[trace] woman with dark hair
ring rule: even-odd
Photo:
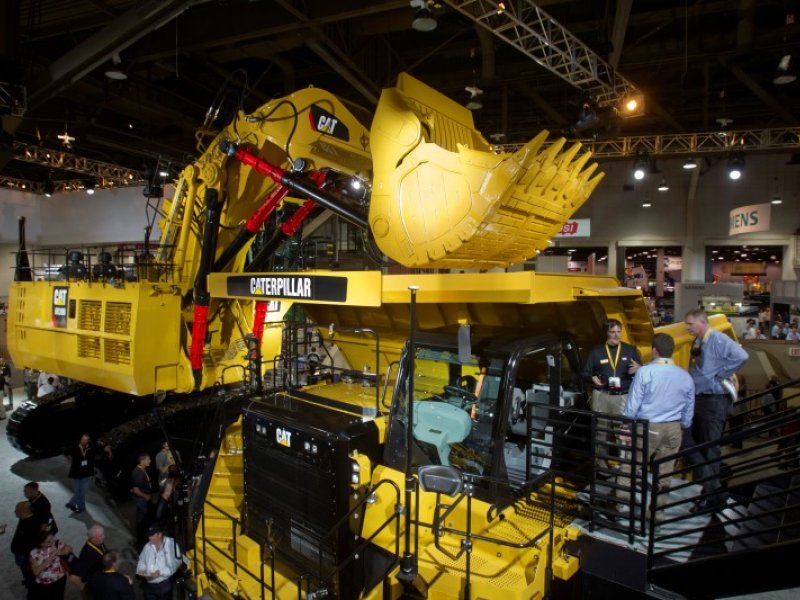
[[[72,553],[71,547],[56,539],[49,531],[43,530],[39,537],[39,545],[30,552],[30,563],[32,572],[35,579],[35,584],[32,597],[36,600],[63,600],[66,586],[68,570],[66,564],[67,557]]]

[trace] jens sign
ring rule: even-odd
[[[771,205],[768,203],[763,204],[744,206],[731,210],[729,214],[729,236],[747,233],[769,231],[770,227],[770,213]]]

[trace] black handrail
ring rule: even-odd
[[[671,524],[669,534],[659,533],[655,526],[655,494],[651,502],[650,532],[647,547],[648,580],[664,569],[677,569],[676,565],[668,566],[660,561],[675,554],[701,550],[707,554],[702,557],[690,557],[685,562],[695,563],[731,559],[734,555],[787,543],[779,539],[789,534],[796,544],[800,523],[795,515],[799,504],[790,505],[789,498],[800,494],[800,485],[774,484],[780,476],[769,468],[787,469],[782,476],[800,474],[800,408],[788,406],[788,401],[797,398],[800,394],[794,394],[738,414],[744,417],[744,423],[731,428],[721,439],[682,450],[674,455],[653,461],[652,470],[654,479],[662,474],[664,463],[672,460],[683,459],[698,449],[735,444],[743,446],[723,455],[722,460],[728,459],[727,468],[721,475],[721,480],[728,484],[748,478],[750,487],[754,490],[758,487],[760,493],[752,498],[732,496],[724,507],[708,508],[707,514],[722,515],[725,530],[726,552],[721,552],[719,539],[700,540],[679,544],[680,539],[688,533],[697,534],[704,529],[690,523],[691,515],[677,515],[664,522]],[[800,380],[794,380],[749,396],[735,404],[748,406],[771,393],[800,385]],[[679,466],[663,476],[686,477],[692,467]],[[702,481],[697,479],[673,486],[672,490],[685,489]],[[685,506],[694,500],[677,500],[664,505],[668,508]],[[773,444],[778,446],[774,452],[765,454]],[[763,487],[771,484],[775,487],[771,490]],[[757,507],[755,514],[750,512],[751,507]],[[685,522],[686,527],[680,530],[680,525]],[[733,533],[726,528],[736,528]],[[774,537],[780,541],[769,541]],[[733,491],[742,490],[741,486]]]

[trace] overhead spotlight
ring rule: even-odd
[[[648,208],[652,207],[652,203],[648,200],[646,200],[642,203],[642,207],[647,208]]]
[[[695,159],[693,158],[687,158],[683,165],[683,168],[688,170],[697,168],[697,163]]]
[[[470,110],[479,110],[483,108],[483,104],[480,100],[479,96],[483,94],[483,90],[476,86],[466,86],[465,90],[470,93],[470,98],[465,106]]]
[[[95,193],[96,182],[93,180],[87,180],[84,185],[85,190],[87,194],[92,195]]]
[[[778,85],[783,85],[791,83],[796,80],[797,76],[792,64],[792,54],[785,54],[780,60],[775,74],[773,80],[773,84]]]
[[[48,179],[44,182],[43,189],[44,195],[49,198],[55,193],[55,187],[54,183],[52,179]]]
[[[728,175],[731,180],[736,180],[740,179],[745,165],[744,157],[741,153],[731,154],[728,160]]]
[[[118,81],[126,80],[127,76],[125,72],[121,70],[121,66],[122,62],[120,55],[117,53],[113,53],[111,59],[112,67],[105,71],[105,76],[110,79]]]
[[[648,161],[646,155],[641,154],[634,160],[634,170],[633,174],[635,180],[642,180],[645,176],[648,171],[650,166]]]
[[[429,7],[427,0],[410,0],[410,6],[416,10],[412,23],[412,30],[423,32],[430,32],[437,28],[437,21]]]
[[[664,177],[662,177],[661,182],[657,189],[658,191],[663,192],[667,191],[669,190],[669,186],[668,186]]]
[[[621,100],[617,112],[621,117],[626,118],[640,116],[644,114],[644,95],[640,93],[634,93],[624,96]]]

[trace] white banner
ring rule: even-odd
[[[555,235],[555,238],[567,238],[590,237],[590,219],[574,219],[566,222],[562,227],[561,231]]]
[[[770,216],[771,204],[768,203],[745,206],[731,210],[729,214],[729,236],[737,235],[745,233],[769,231],[770,227]]]

